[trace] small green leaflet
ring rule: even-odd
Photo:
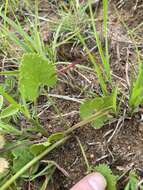
[[[133,86],[130,97],[129,101],[129,105],[133,108],[135,109],[137,107],[141,104],[143,103],[143,61],[141,64],[140,62],[139,68],[139,72],[136,80],[134,84],[133,85]]]
[[[42,85],[46,85],[50,87],[54,86],[55,85],[57,80],[57,76],[55,66],[51,63],[50,63],[48,59],[43,58],[41,55],[34,53],[30,53],[28,54],[24,54],[24,55],[21,62],[19,70],[19,89],[24,99],[33,101],[38,97],[39,93],[39,87]]]
[[[45,142],[36,144],[32,145],[31,144],[30,151],[31,153],[36,156],[43,152],[46,148],[50,146],[51,144],[51,143],[47,141]]]
[[[54,143],[59,140],[63,138],[65,137],[63,136],[65,136],[63,132],[57,132],[53,134],[48,137],[48,142],[52,144],[53,143]]]
[[[105,178],[107,182],[107,188],[105,189],[110,190],[116,190],[117,178],[112,172],[110,168],[109,169],[108,165],[104,164],[101,164],[95,167],[95,171],[101,173]]]
[[[0,111],[2,109],[3,103],[3,97],[4,96],[0,95]]]
[[[42,152],[48,147],[52,144],[61,139],[64,137],[64,133],[60,132],[58,132],[49,136],[46,142],[39,143],[37,144],[31,145],[30,149],[31,153],[35,155],[35,156],[41,153]]]
[[[1,113],[0,114],[0,119],[1,119],[12,116],[13,115],[15,114],[20,110],[13,105],[11,105],[7,107],[8,108],[3,109]]]
[[[82,119],[86,119],[89,115],[90,116],[95,113],[102,110],[107,108],[108,110],[108,107],[111,111],[115,113],[116,111],[116,104],[117,90],[116,90],[109,96],[99,97],[92,99],[86,100],[80,107],[80,115]],[[105,122],[109,120],[111,117],[112,116],[104,115],[106,116],[102,116],[94,121],[93,123],[92,121],[92,126],[95,128],[99,128],[103,126]]]

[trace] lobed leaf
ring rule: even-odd
[[[95,113],[103,109],[107,108],[112,109],[113,112],[116,112],[116,101],[117,93],[117,89],[109,96],[99,97],[92,99],[86,100],[80,107],[80,115],[82,119],[86,119],[89,115],[90,116]],[[106,116],[102,116],[94,121],[93,123],[92,121],[92,126],[95,128],[99,128],[103,126],[105,122],[109,120],[112,117],[108,115],[104,115]]]
[[[96,165],[95,170],[96,172],[100,172],[105,178],[107,182],[107,190],[116,190],[117,178],[112,172],[110,168],[109,169],[108,165],[104,164],[101,164],[97,166]]]
[[[38,54],[34,53],[29,53],[31,54],[24,54],[24,56],[23,56],[19,70],[20,71],[19,75],[19,89],[24,99],[25,98],[27,100],[31,100],[33,101],[38,97],[39,93],[39,87],[42,85],[46,85],[50,87],[55,85],[56,81],[57,81],[57,77],[56,73],[55,66],[49,62],[49,61]]]

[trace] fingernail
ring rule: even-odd
[[[92,190],[105,190],[107,184],[105,178],[100,174],[99,174],[95,177],[96,176],[91,176],[88,180],[89,185],[91,186]]]

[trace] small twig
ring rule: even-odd
[[[119,182],[129,171],[133,168],[129,168],[120,176],[119,176],[117,180]]]
[[[138,190],[143,183],[143,179],[141,179],[137,185],[137,186],[136,190]]]
[[[127,58],[125,70],[126,76],[126,81],[128,85],[128,87],[132,86],[130,84],[129,74],[128,76],[129,70],[129,50],[127,48]]]
[[[72,63],[65,67],[61,69],[57,70],[58,75],[59,74],[63,74],[67,72],[69,70],[73,68],[78,64],[81,64],[83,60],[81,59],[76,59],[76,60],[72,62]]]
[[[76,72],[84,79],[90,84],[92,83],[87,77],[75,69],[75,73]]]
[[[112,134],[107,141],[107,143],[109,143],[117,132],[118,131],[120,130],[124,123],[125,115],[125,111],[124,114],[118,121],[115,129]]]
[[[120,118],[118,121],[118,122],[115,129],[112,134],[107,141],[108,144],[112,139],[118,130],[121,122],[122,122],[123,118]]]
[[[96,162],[98,162],[104,159],[109,157],[109,155],[107,154],[105,155],[104,155],[101,157],[97,159],[96,158]]]
[[[76,102],[78,103],[82,103],[84,101],[76,98],[74,98],[67,96],[54,94],[48,94],[49,97],[52,97],[66,100]]]
[[[62,117],[64,117],[73,116],[79,114],[79,111],[75,111],[77,110],[73,111],[72,111],[68,113],[62,114],[61,113]],[[58,115],[50,117],[52,119],[56,119],[60,117],[61,116]]]
[[[54,165],[54,167],[55,165],[57,169],[62,172],[65,176],[69,178],[70,176],[68,172],[58,164],[54,161],[50,160],[43,160],[40,162],[45,163],[50,163]]]
[[[136,0],[135,6],[133,8],[135,12],[138,6],[139,0]]]
[[[77,141],[79,145],[84,159],[86,164],[87,170],[88,171],[90,171],[90,166],[86,155],[83,147],[78,137],[76,136]]]

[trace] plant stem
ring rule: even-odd
[[[43,152],[37,156],[32,160],[28,163],[22,168],[13,176],[0,188],[0,190],[5,190],[18,178],[25,172],[33,165],[42,158],[54,149],[61,145],[62,144],[68,139],[71,137],[66,135],[68,135],[78,128],[83,126],[95,120],[96,119],[101,117],[101,116],[109,114],[109,109],[110,111],[111,107],[108,108],[107,108],[96,113],[88,117],[87,119],[76,124],[64,132],[64,133],[66,136],[49,147]]]
[[[87,169],[87,173],[88,172],[90,171],[90,167],[86,154],[82,145],[78,137],[76,137],[77,140],[81,150],[83,157],[84,158]]]
[[[61,145],[62,144],[68,139],[70,138],[70,136],[66,136],[68,137],[65,137],[62,139],[58,141],[48,148],[43,152],[37,156],[32,160],[28,163],[22,168],[14,175],[0,188],[0,190],[4,190],[8,189],[11,184],[13,184],[13,182],[25,172],[33,165],[42,158],[54,149]]]
[[[64,132],[66,136],[68,134],[69,134],[74,131],[74,130],[87,124],[95,120],[96,119],[97,119],[105,115],[109,114],[109,110],[112,108],[110,107],[108,108],[107,108],[92,115],[88,117],[84,120],[76,124],[70,128],[68,129]]]

